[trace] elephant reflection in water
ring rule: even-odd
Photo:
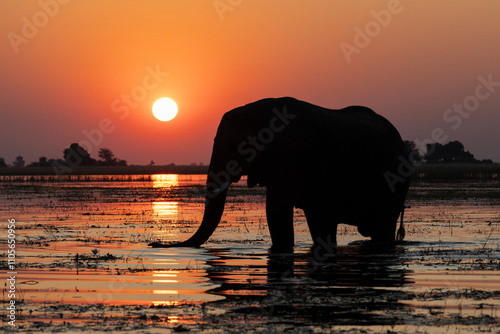
[[[149,244],[154,247],[198,247],[207,241],[220,222],[230,183],[239,181],[242,175],[247,175],[248,187],[261,186],[266,187],[266,207],[267,221],[272,241],[272,250],[290,252],[294,245],[293,220],[293,207],[303,208],[314,245],[336,245],[337,225],[341,223],[355,225],[361,234],[378,242],[391,242],[395,240],[397,220],[401,215],[401,225],[397,235],[401,240],[404,236],[403,219],[405,198],[410,184],[411,166],[408,162],[408,152],[397,130],[388,120],[366,107],[353,106],[338,110],[327,109],[289,97],[264,99],[229,111],[222,118],[215,137],[207,181],[205,210],[202,222],[196,233],[184,242],[167,244],[156,242]],[[406,163],[406,168],[400,167]]]
[[[390,246],[374,245],[366,242],[358,245],[338,246],[334,253],[319,255],[314,246],[308,254],[297,254],[293,256],[283,256],[283,254],[271,254],[268,259],[267,268],[268,281],[282,281],[288,278],[304,276],[311,280],[341,287],[398,287],[413,283],[409,280],[407,271],[403,266],[404,259],[400,257],[405,249]]]
[[[310,252],[297,254],[275,253],[268,254],[267,262],[261,257],[254,254],[245,260],[245,256],[236,258],[231,250],[215,249],[207,250],[213,258],[207,261],[207,276],[211,281],[220,286],[208,292],[227,298],[247,307],[238,308],[233,312],[254,315],[261,321],[273,321],[264,317],[277,317],[282,321],[296,317],[303,322],[331,322],[334,318],[336,323],[355,324],[393,324],[395,312],[408,312],[409,306],[397,300],[409,300],[411,293],[404,289],[394,289],[412,284],[412,271],[404,267],[403,247],[389,247],[367,243],[359,245],[339,246],[336,252],[327,256],[318,256],[313,247]]]

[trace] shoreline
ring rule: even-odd
[[[141,175],[164,174],[207,174],[208,170],[208,166],[173,165],[155,166],[141,166],[134,165],[130,166],[100,166],[78,167],[71,168],[71,172],[59,174],[63,176],[66,175]],[[43,175],[52,176],[59,175],[53,167],[0,167],[0,176],[34,176]]]
[[[448,163],[436,163],[434,164],[424,164],[416,166],[413,178],[416,180],[450,180],[493,179],[495,180],[500,178],[500,163],[491,163],[487,164],[483,163],[470,164]],[[70,172],[62,174],[62,176],[83,175],[140,175],[169,174],[188,175],[207,174],[208,170],[208,166],[174,165],[152,166],[144,166],[134,165],[132,166],[100,166],[78,167],[72,168]],[[51,167],[0,167],[0,176],[56,176],[58,175],[55,169]]]

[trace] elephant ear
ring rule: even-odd
[[[321,138],[323,133],[322,120],[316,117],[314,112],[307,109],[317,107],[289,98],[281,98],[279,99],[264,99],[228,112],[221,123],[221,130],[217,137],[229,147],[233,142],[236,146],[230,146],[227,152],[244,152],[231,157],[242,165],[244,175],[248,175],[247,183],[250,188],[257,185],[266,186],[271,183],[297,176],[300,171],[313,165],[321,154],[316,154],[312,151],[323,149]],[[246,154],[252,151],[256,154]],[[242,150],[241,143],[245,143]]]
[[[258,185],[261,186],[267,186],[269,182],[270,168],[270,162],[263,156],[266,152],[259,152],[259,156],[250,164],[245,168],[245,172],[247,175],[247,183],[248,187],[252,188]],[[267,160],[267,163],[262,162]]]
[[[324,140],[323,141],[324,133],[321,123],[321,119],[317,119],[312,112],[307,111],[307,106],[298,105],[293,101],[288,101],[287,105],[271,106],[274,108],[267,108],[269,115],[266,123],[267,125],[276,114],[271,110],[277,110],[288,115],[294,115],[293,119],[289,120],[285,124],[278,122],[278,131],[272,132],[272,140],[265,143],[265,148],[258,153],[254,160],[249,163],[245,171],[248,176],[247,182],[249,187],[258,185],[263,186],[288,180],[295,180],[301,173],[313,169],[321,162],[325,153]],[[259,133],[257,128],[254,132]]]
[[[296,179],[299,175],[317,165],[314,161],[321,155],[315,152],[314,148],[304,143],[310,139],[300,138],[300,133],[294,138],[286,139],[282,141],[280,137],[281,133],[276,135],[276,139],[265,148],[252,163],[246,171],[248,176],[247,183],[249,187],[260,186],[267,186],[272,183],[280,183],[284,181],[289,182]],[[299,138],[303,140],[296,141]]]

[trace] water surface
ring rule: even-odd
[[[152,249],[146,245],[153,240],[178,241],[186,239],[197,229],[203,213],[205,175],[115,176],[72,177],[61,181],[29,177],[0,181],[1,218],[7,226],[7,219],[15,219],[17,231],[16,246],[18,322],[28,328],[34,323],[69,328],[107,319],[107,326],[116,318],[129,327],[139,318],[143,327],[172,328],[176,326],[224,326],[274,324],[274,330],[281,330],[301,324],[327,330],[355,329],[371,330],[402,329],[415,332],[423,328],[430,332],[440,332],[446,326],[466,332],[481,328],[487,330],[499,325],[500,287],[500,184],[492,181],[462,182],[415,182],[411,189],[406,212],[407,236],[405,241],[393,247],[373,246],[351,226],[341,225],[338,231],[339,246],[334,254],[321,258],[310,252],[311,240],[302,210],[295,210],[296,245],[294,254],[269,255],[270,240],[266,225],[264,190],[260,188],[247,189],[244,179],[230,189],[222,222],[207,244],[198,249],[188,248]],[[6,238],[2,238],[2,276],[7,271]],[[9,301],[4,290],[3,303]]]

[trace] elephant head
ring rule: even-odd
[[[224,210],[227,192],[231,183],[239,181],[242,175],[248,175],[248,185],[252,187],[258,185],[266,186],[275,168],[284,169],[277,166],[273,168],[269,166],[269,162],[267,158],[275,145],[277,135],[285,129],[296,116],[290,113],[282,102],[277,104],[275,99],[265,99],[230,111],[225,114],[220,122],[214,142],[207,178],[205,208],[203,218],[200,227],[194,235],[184,242],[168,244],[153,243],[149,246],[158,247],[198,247],[207,241],[218,225]]]

